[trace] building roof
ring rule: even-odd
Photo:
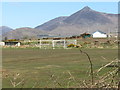
[[[70,35],[64,35],[66,36],[58,35],[54,36],[56,35],[38,35],[39,38],[60,38],[71,37]]]
[[[99,32],[103,34],[107,34],[105,32],[98,30],[92,33],[93,35],[95,32]]]

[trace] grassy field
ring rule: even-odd
[[[23,78],[24,80],[24,82],[23,82],[19,85],[16,87],[27,87],[31,88],[32,87],[36,88],[45,87],[62,87],[67,88],[67,86],[72,87],[78,87],[77,84],[73,83],[73,81],[69,82],[69,86],[68,83],[68,81],[72,80],[68,77],[72,77],[73,76],[76,81],[77,82],[91,77],[88,77],[90,69],[90,67],[88,59],[85,54],[80,53],[79,49],[66,49],[68,50],[62,49],[57,49],[53,50],[49,49],[44,50],[40,49],[12,49],[6,48],[8,49],[3,49],[3,72],[3,86],[4,88],[13,87],[13,86],[10,81],[11,79],[12,81],[13,77],[16,77],[12,75],[18,73],[20,74],[16,80],[16,82],[22,81]],[[114,60],[118,57],[117,50],[118,49],[83,49],[83,51],[87,52],[91,58],[93,65],[93,67],[94,71],[98,70],[100,67]],[[99,74],[103,74],[107,71],[112,69],[110,68],[106,68]],[[59,84],[60,82],[60,86]]]

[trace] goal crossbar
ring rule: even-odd
[[[42,48],[42,46],[51,46],[54,50],[56,46],[62,46],[63,48],[67,48],[68,43],[69,44],[72,44],[77,45],[77,40],[68,40],[65,39],[61,40],[39,40],[40,43],[39,44],[40,48]]]

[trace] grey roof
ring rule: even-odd
[[[105,32],[98,30],[92,33],[99,32],[103,34],[107,34]]]
[[[59,36],[51,35],[38,35],[39,38],[61,38],[70,37],[72,36],[63,36],[59,35],[61,36],[57,35]]]

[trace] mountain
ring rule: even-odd
[[[5,26],[1,26],[0,29],[0,35],[1,35],[13,30],[12,28]]]
[[[44,30],[45,31],[49,31],[49,34],[58,35],[79,35],[81,33],[87,32],[91,33],[97,30],[100,30],[107,33],[110,32],[111,32],[117,29],[118,27],[118,23],[117,25],[118,21],[117,22],[118,18],[118,15],[116,14],[110,14],[96,11],[91,9],[91,8],[87,6],[85,7],[84,8],[69,16],[63,17],[59,17],[49,21],[43,24],[36,27],[35,28]]]
[[[21,28],[18,28],[9,32],[8,32],[4,34],[3,33],[3,38],[4,40],[6,36],[7,38],[8,39],[26,39],[37,38],[37,34],[38,35],[48,34],[46,32],[42,30],[38,30],[33,28],[25,27]]]
[[[47,22],[39,26],[35,27],[35,29],[39,29],[43,30],[50,31],[56,28],[61,25],[62,25],[63,21],[64,20],[68,17],[63,16],[65,17],[58,17]]]

